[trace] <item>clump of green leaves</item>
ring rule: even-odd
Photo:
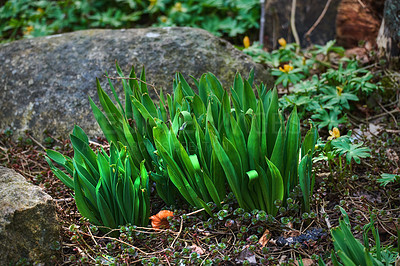
[[[309,209],[309,200],[313,187],[311,171],[311,160],[317,136],[316,128],[312,125],[302,146],[300,140],[300,122],[295,109],[292,113],[286,125],[278,109],[278,96],[276,90],[268,91],[264,84],[257,87],[258,99],[251,86],[254,78],[253,71],[247,80],[237,75],[230,93],[224,89],[216,77],[209,73],[194,81],[199,93],[195,93],[180,73],[177,74],[174,83],[173,96],[160,94],[160,105],[155,105],[148,95],[144,71],[140,74],[141,78],[137,79],[133,69],[127,82],[117,64],[117,70],[121,77],[125,93],[125,108],[121,105],[113,87],[110,83],[117,105],[113,104],[98,83],[99,98],[104,110],[104,114],[91,102],[95,116],[108,140],[112,142],[119,141],[128,147],[134,165],[144,159],[152,171],[151,177],[157,184],[157,190],[160,197],[167,201],[176,189],[190,205],[205,208],[211,215],[211,210],[207,203],[212,202],[221,209],[220,201],[226,196],[225,182],[227,181],[239,204],[245,210],[261,209],[275,216],[277,209],[273,202],[285,200],[293,189],[300,183],[304,196],[305,209]]]
[[[335,251],[332,251],[331,258],[334,266],[341,265],[337,257],[346,265],[392,265],[396,260],[398,253],[385,248],[384,250],[381,246],[378,231],[374,226],[374,219],[371,218],[370,223],[364,226],[363,233],[364,245],[357,240],[351,232],[351,226],[348,215],[343,208],[339,207],[344,219],[339,221],[339,226],[331,230]],[[375,247],[371,250],[367,233],[370,231],[372,232],[375,242]]]
[[[104,225],[111,228],[116,228],[120,225],[124,225],[128,223],[145,226],[148,224],[148,219],[150,211],[150,201],[149,178],[143,161],[140,165],[140,169],[131,164],[130,156],[126,148],[119,143],[111,142],[109,153],[102,149],[97,154],[90,148],[88,138],[81,128],[75,126],[73,133],[70,137],[72,145],[74,149],[74,158],[72,159],[57,152],[52,150],[47,150],[47,155],[46,159],[54,174],[67,186],[74,191],[75,202],[80,213],[92,223],[98,225]],[[50,158],[60,166],[64,167],[70,176],[54,166]]]

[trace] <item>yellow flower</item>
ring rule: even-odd
[[[329,130],[330,137],[329,135],[328,140],[330,140],[335,139],[340,137],[340,132],[338,128],[336,127],[335,127],[331,130]]]
[[[291,66],[287,64],[285,64],[283,68],[281,67],[279,67],[279,70],[285,73],[289,73],[292,69],[293,71],[293,66]]]
[[[38,8],[37,11],[40,13],[44,13],[44,10],[42,8]]]
[[[280,38],[278,41],[279,45],[281,45],[282,48],[285,48],[287,44],[286,40],[284,38]]]
[[[161,22],[166,23],[168,19],[166,16],[161,16],[160,18]]]
[[[154,6],[157,2],[157,0],[149,0],[150,4],[150,7]]]
[[[29,26],[25,28],[24,35],[29,35],[34,29],[34,27],[33,26]]]
[[[306,58],[304,56],[302,59],[302,65],[306,65]]]
[[[338,86],[336,87],[337,91],[337,93],[340,97],[341,95],[343,90],[344,89]]]
[[[183,11],[182,4],[179,2],[177,2],[173,7],[174,10],[178,12],[182,12]]]
[[[245,36],[243,40],[243,42],[244,48],[248,48],[250,45],[250,40],[248,36]]]

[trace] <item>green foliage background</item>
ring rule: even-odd
[[[168,0],[116,0],[108,1],[102,0],[98,1],[92,0],[66,0],[56,1],[42,0],[38,1],[22,0],[8,0],[0,8],[0,42],[9,41],[17,39],[42,36],[91,28],[129,28],[155,26],[186,26],[202,28],[216,35],[231,38],[238,36],[259,27],[259,2],[255,0],[207,0],[203,1],[197,0],[183,0],[179,2]]]

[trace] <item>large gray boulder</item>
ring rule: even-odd
[[[139,71],[144,65],[147,76],[147,81],[155,84],[158,89],[171,92],[174,73],[180,70],[189,81],[189,75],[199,78],[204,72],[213,72],[226,87],[230,85],[236,72],[240,72],[243,76],[247,76],[251,69],[255,70],[256,81],[271,84],[271,78],[264,67],[253,62],[250,57],[237,50],[229,43],[201,29],[187,28],[148,28],[146,29],[111,30],[90,30],[32,39],[28,39],[0,45],[0,106],[0,130],[10,127],[16,134],[28,129],[37,139],[43,139],[45,130],[56,136],[67,136],[72,131],[74,124],[78,124],[91,136],[102,135],[91,112],[88,99],[88,94],[97,101],[95,78],[99,78],[104,88],[108,88],[107,81],[103,76],[106,70],[110,76],[116,76],[115,65],[116,60],[127,75],[132,65]],[[122,87],[119,82],[116,87]]]
[[[44,263],[48,265],[54,264],[54,260],[60,258],[60,250],[61,242],[59,231],[59,224],[56,218],[56,208],[52,198],[38,187],[28,183],[24,177],[12,170],[0,166],[0,265],[15,265],[17,261],[27,260],[31,263]]]

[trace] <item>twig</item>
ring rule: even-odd
[[[328,214],[326,212],[324,208],[324,204],[322,204],[321,209],[321,213],[324,214],[325,214],[325,218],[324,218],[328,228],[330,230],[332,226],[331,225]]]
[[[264,37],[265,19],[266,11],[269,7],[271,3],[272,0],[267,0],[265,3],[265,0],[260,0],[261,8],[260,28],[259,37],[259,42],[262,47],[263,45]]]
[[[53,201],[57,202],[61,202],[72,201],[75,199],[73,198],[63,198],[59,199],[53,199]]]
[[[182,231],[183,227],[183,219],[181,216],[181,222],[179,231],[177,235],[171,244],[171,247],[173,247],[176,241],[180,235]]]
[[[354,116],[349,113],[346,114],[350,116],[350,117],[358,121],[359,122],[367,124],[369,123],[369,121],[388,115],[388,114],[391,115],[395,113],[400,112],[400,109],[398,108],[395,109],[391,111],[388,111],[374,116],[368,117],[365,119],[361,119]]]
[[[30,138],[38,145],[44,150],[46,150],[46,148],[39,142],[35,139],[28,133],[27,132],[27,136]]]
[[[98,244],[93,235],[88,225],[86,225],[88,231],[92,239],[97,246]]]
[[[378,115],[373,116],[368,118],[368,120],[372,120],[386,115],[388,114],[392,114],[395,113],[400,112],[400,109],[397,108],[393,110],[386,113],[382,113]]]
[[[386,108],[379,102],[378,101],[379,106],[388,114],[392,117],[395,123],[395,127],[399,127],[397,125],[397,121],[395,117],[391,112],[390,114],[388,110],[386,110]]]
[[[84,255],[85,255],[91,259],[92,261],[96,261],[95,259],[83,250],[78,247],[76,247],[77,251],[79,252],[81,256]],[[90,249],[90,248],[88,245],[89,249]],[[86,242],[85,244],[87,245]],[[93,250],[92,251],[93,253]]]
[[[260,24],[259,41],[260,45],[263,46],[264,34],[265,16],[265,0],[260,0],[261,10]]]
[[[391,133],[400,133],[400,130],[397,130],[385,129],[386,132]]]
[[[95,236],[93,235],[94,238],[103,239],[107,239],[119,242],[133,248],[146,255],[149,255],[161,253],[165,251],[165,249],[163,250],[157,251],[150,253],[148,253],[133,245],[119,239],[111,237],[105,236]],[[79,230],[79,233],[89,236],[91,236],[90,235],[84,232]]]
[[[205,210],[204,208],[197,210],[192,212],[186,215],[188,216],[201,212]]]
[[[291,14],[290,21],[292,32],[292,33],[294,37],[295,41],[298,45],[300,48],[300,41],[295,25],[295,20],[296,4],[296,0],[292,0]],[[299,49],[298,47],[297,50]]]
[[[359,4],[364,8],[366,8],[366,5],[360,0],[358,0]]]
[[[89,140],[89,143],[95,145],[95,146],[99,146],[103,148],[108,148],[111,146],[109,145],[103,145],[96,142],[92,141]]]
[[[332,0],[328,0],[323,10],[318,18],[312,26],[305,34],[306,35],[304,35],[307,39],[309,36],[312,32],[318,25],[321,21],[325,15]]]

